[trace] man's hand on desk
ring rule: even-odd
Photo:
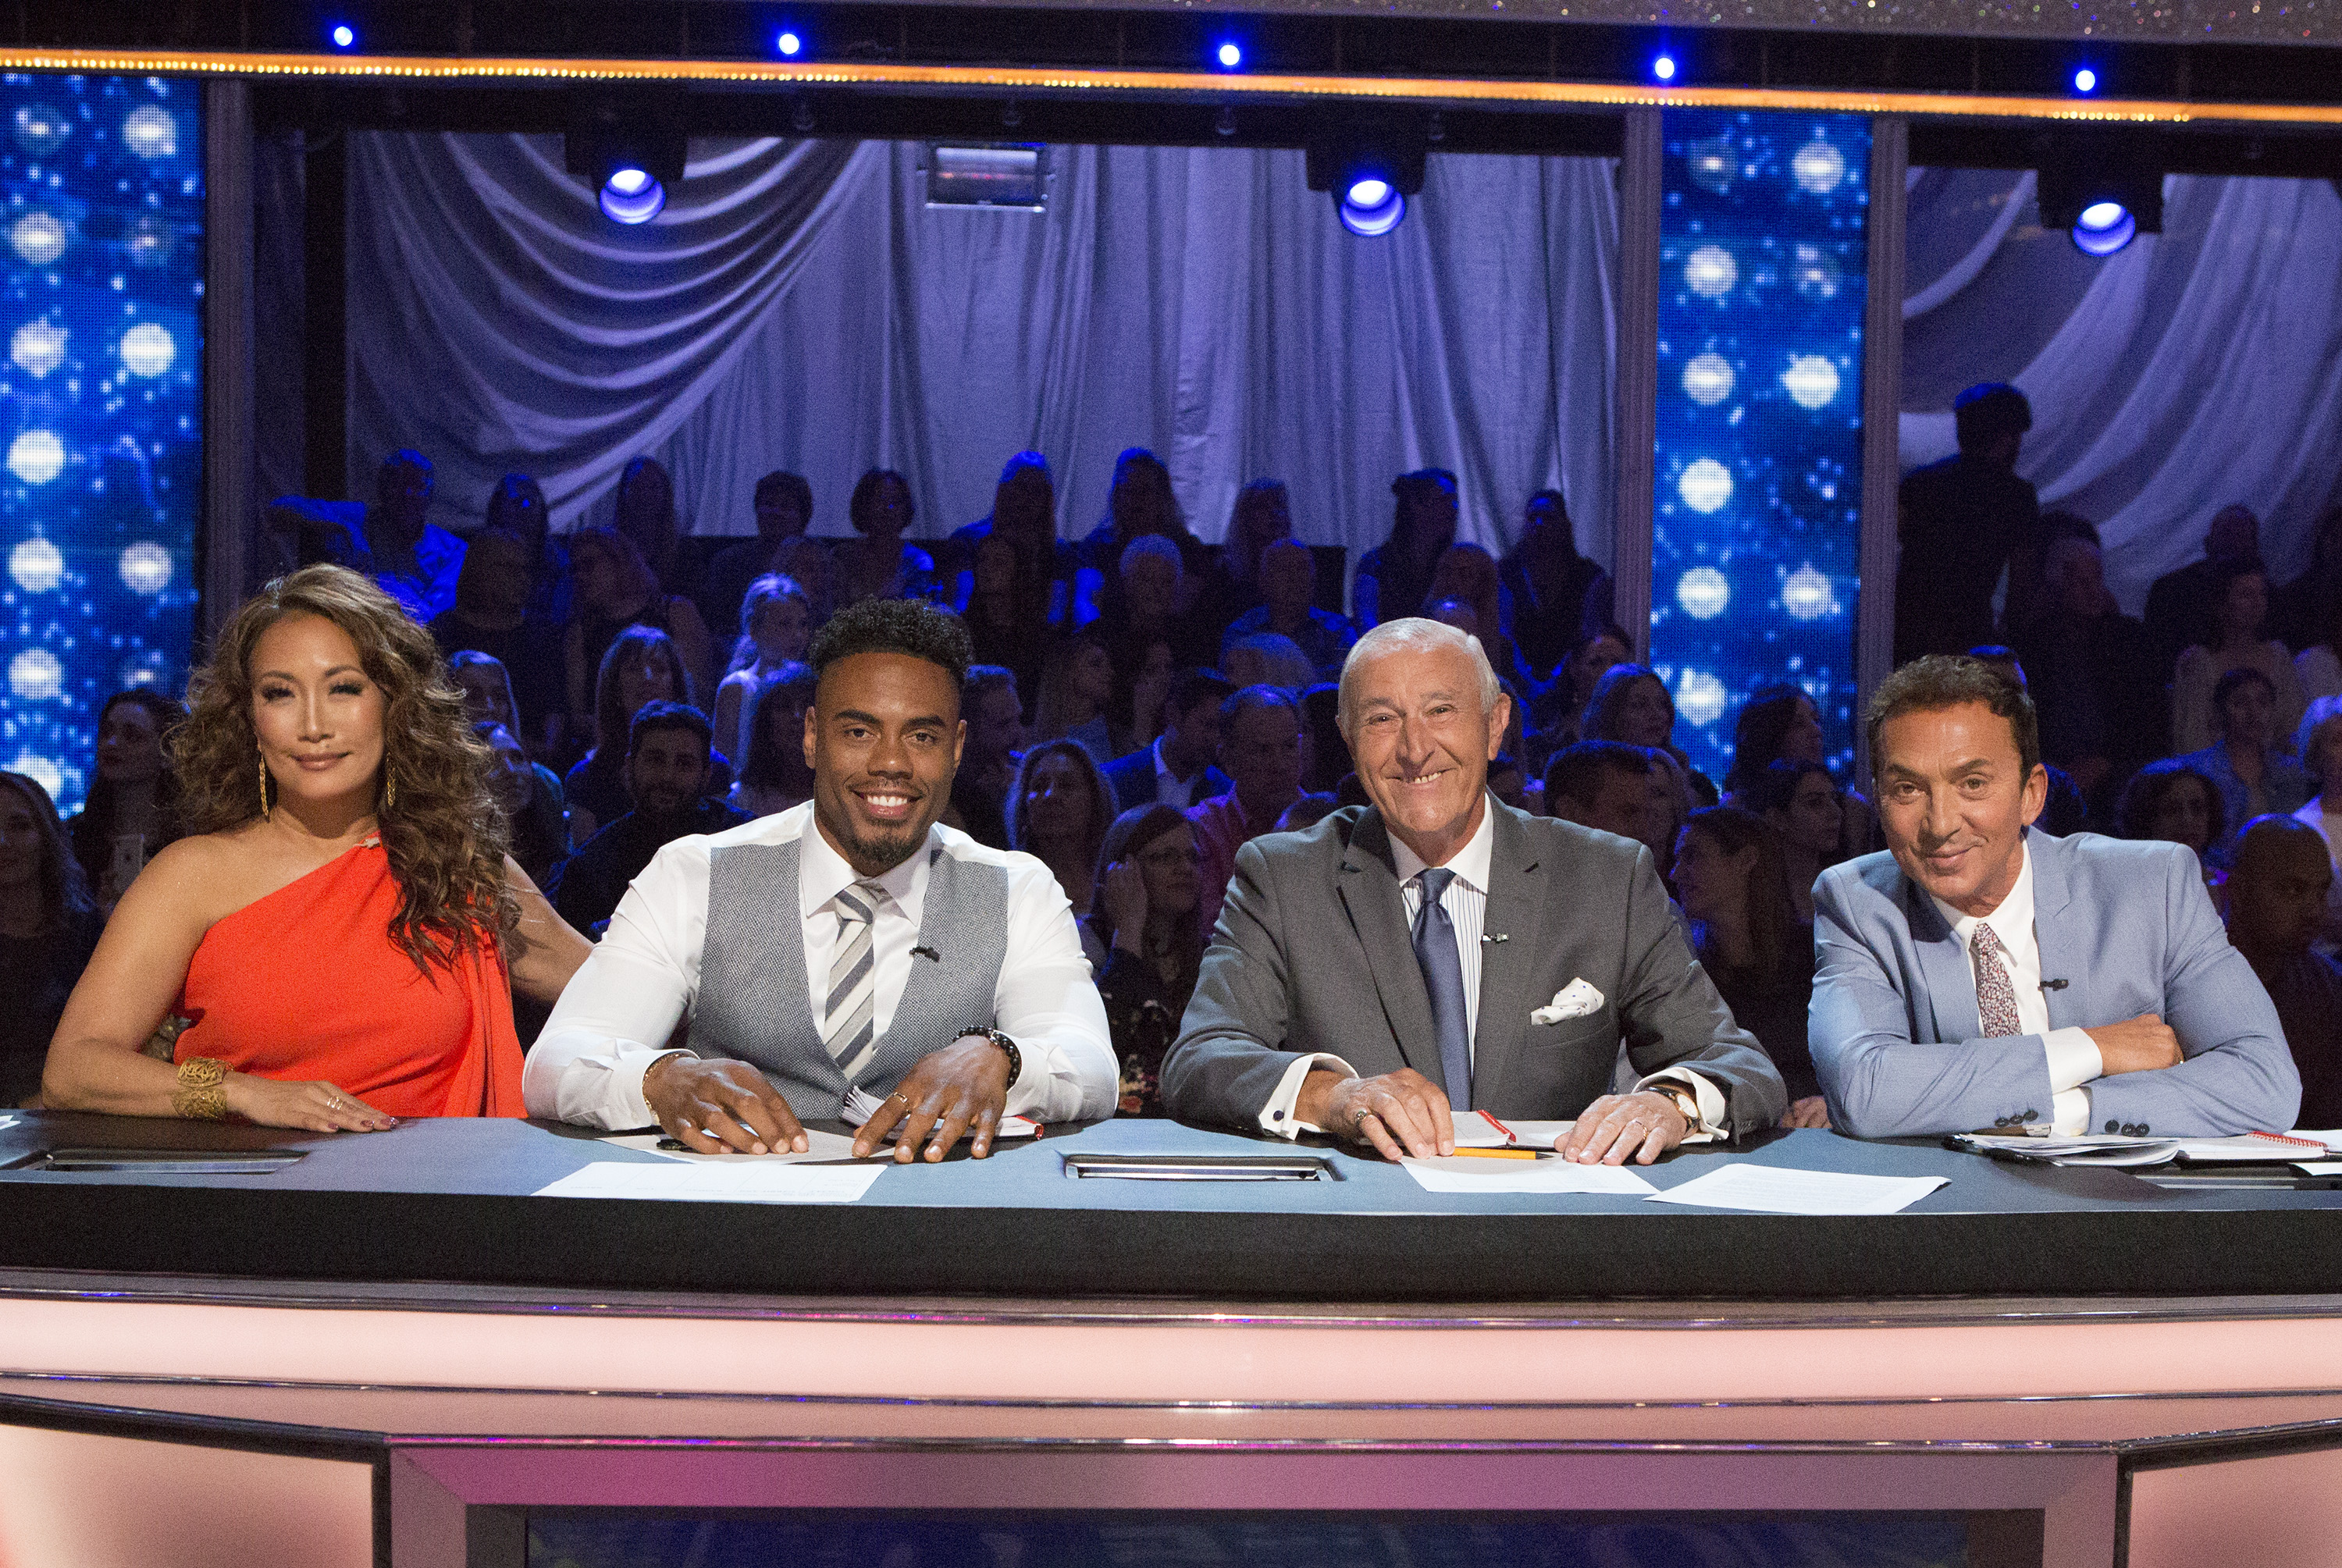
[[[699,1154],[805,1152],[809,1146],[801,1126],[784,1099],[755,1067],[737,1061],[703,1061],[684,1054],[659,1058],[646,1072],[643,1084],[644,1097],[665,1132]]]
[[[928,1139],[925,1158],[938,1162],[961,1137],[972,1132],[971,1157],[986,1158],[1006,1105],[1010,1063],[1001,1048],[985,1035],[965,1035],[919,1062],[856,1134],[852,1153],[859,1159],[874,1153],[889,1132],[901,1126],[894,1157],[899,1164],[914,1160],[921,1139]]]
[[[2176,1034],[2156,1014],[2143,1014],[2125,1023],[2085,1029],[2099,1051],[2104,1075],[2164,1069],[2178,1064],[2184,1057]]]
[[[1563,1158],[1576,1163],[1621,1164],[1630,1157],[1646,1165],[1666,1150],[1676,1145],[1690,1132],[1690,1124],[1673,1095],[1644,1091],[1597,1098],[1580,1113],[1560,1151]]]
[[[1454,1153],[1451,1107],[1442,1089],[1411,1069],[1404,1069],[1372,1078],[1346,1077],[1332,1071],[1314,1070],[1306,1074],[1295,1105],[1297,1119],[1348,1142],[1369,1144],[1386,1158],[1396,1161],[1404,1154],[1428,1157]]]

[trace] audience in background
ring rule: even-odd
[[[2253,558],[2223,563],[2209,575],[2207,618],[2197,640],[2178,655],[2173,675],[2170,732],[2173,748],[2183,754],[2209,746],[2224,726],[2216,691],[2226,675],[2239,669],[2255,671],[2262,676],[2272,699],[2274,733],[2290,738],[2307,705],[2288,651],[2280,641],[2264,636],[2268,612],[2266,570]]]
[[[1596,683],[1586,708],[1581,727],[1584,738],[1651,748],[1666,748],[1671,744],[1676,714],[1674,702],[1664,683],[1646,665],[1621,662],[1609,667]]]
[[[810,664],[790,664],[762,684],[750,704],[748,734],[739,778],[726,797],[726,803],[750,818],[777,814],[813,797],[813,774],[805,758],[805,714],[813,705],[817,680]]]
[[[1584,826],[1646,844],[1652,833],[1653,798],[1650,784],[1656,771],[1652,753],[1645,748],[1605,740],[1586,740],[1561,749],[1550,757],[1544,776],[1543,798],[1546,814]]]
[[[1743,705],[1735,724],[1733,760],[1723,782],[1724,803],[1761,811],[1754,797],[1775,764],[1784,761],[1821,764],[1825,759],[1825,735],[1818,709],[1810,696],[1799,687],[1781,683],[1760,687]]]
[[[962,613],[978,661],[1014,671],[1022,691],[1038,692],[1043,665],[1051,644],[1052,624],[1042,610],[1047,600],[1048,583],[1031,578],[1027,562],[1011,538],[996,531],[974,542],[968,594]]]
[[[906,479],[892,469],[872,469],[861,475],[851,494],[847,512],[855,534],[834,547],[839,605],[873,598],[925,598],[934,596],[936,567],[930,554],[904,537],[916,517],[916,505]]]
[[[756,579],[745,593],[737,617],[739,634],[731,652],[727,671],[716,690],[712,721],[721,746],[734,755],[746,755],[750,713],[757,689],[804,657],[814,628],[810,600],[799,584],[785,575],[768,574]]]
[[[1846,810],[1830,773],[1817,761],[1776,760],[1734,803],[1759,814],[1778,840],[1789,895],[1798,921],[1809,925],[1813,920],[1812,886],[1822,871],[1845,857],[1842,837]]]
[[[1290,640],[1313,665],[1319,679],[1335,679],[1356,635],[1346,620],[1315,605],[1316,560],[1306,544],[1283,538],[1262,550],[1256,570],[1257,603],[1229,623],[1221,639],[1222,651],[1250,635],[1269,632]]]
[[[570,585],[566,540],[551,534],[549,506],[539,482],[529,474],[515,472],[503,474],[484,506],[483,532],[500,531],[520,539],[525,546],[533,590],[526,616],[542,626],[559,628],[568,619]]]
[[[551,753],[558,743],[565,702],[563,666],[555,625],[533,618],[528,609],[536,591],[531,570],[535,552],[519,535],[491,529],[473,537],[457,580],[455,606],[431,622],[430,630],[442,652],[450,655],[469,652],[494,657],[505,672],[513,710],[505,719],[525,743]]]
[[[1396,501],[1393,525],[1387,537],[1359,558],[1352,587],[1353,619],[1362,631],[1386,620],[1416,614],[1428,595],[1439,558],[1455,539],[1459,514],[1456,476],[1446,469],[1425,468],[1401,475],[1391,485]]]
[[[1444,621],[1479,638],[1495,671],[1503,678],[1516,677],[1520,668],[1514,643],[1506,629],[1513,624],[1512,608],[1502,587],[1497,562],[1486,549],[1476,544],[1459,542],[1450,544],[1438,559],[1422,614]],[[1472,624],[1466,625],[1437,614],[1438,606],[1450,602],[1469,607]]]
[[[2296,678],[2307,703],[2319,698],[2342,695],[2342,591],[2335,598],[2304,613],[2311,617],[2303,636],[2303,644],[2293,660]],[[2336,515],[2342,516],[2342,508],[2337,508]]]
[[[1290,640],[1274,633],[1262,632],[1237,639],[1227,647],[1222,658],[1223,672],[1238,686],[1256,684],[1272,685],[1296,694],[1317,683],[1318,670],[1301,649]]]
[[[376,502],[365,512],[364,527],[367,574],[411,615],[425,624],[453,606],[466,548],[463,540],[427,521],[435,482],[434,465],[420,451],[403,449],[385,459],[377,471]]]
[[[948,542],[950,568],[959,575],[955,602],[966,606],[976,589],[971,576],[978,551],[986,541],[998,537],[1008,548],[1019,590],[1018,611],[1035,621],[1065,625],[1076,619],[1072,596],[1081,570],[1080,550],[1057,536],[1055,480],[1045,455],[1027,450],[1008,459],[997,483],[991,514],[956,531]]]
[[[111,910],[154,854],[181,836],[177,779],[167,752],[171,737],[188,714],[182,703],[152,687],[133,687],[112,694],[99,712],[95,769],[84,809],[70,823],[71,847],[87,890],[104,910]]]
[[[1678,836],[1674,878],[1681,907],[1691,926],[1693,948],[1742,1027],[1754,1034],[1781,1075],[1791,1099],[1782,1126],[1827,1127],[1828,1115],[1806,1037],[1816,954],[1811,930],[1796,916],[1778,839],[1761,818],[1736,806],[1716,806],[1692,813]]]
[[[2264,816],[2248,823],[2237,836],[2234,865],[2227,884],[2228,939],[2252,967],[2273,1003],[2301,1082],[2301,1102],[2295,1126],[2328,1131],[2342,1126],[2342,966],[2312,945],[2325,921],[2335,877],[2328,850],[2318,835],[2301,824],[2282,817]]]
[[[1296,698],[1285,688],[1256,684],[1237,690],[1221,704],[1219,765],[1232,783],[1227,792],[1198,803],[1186,813],[1195,827],[1201,876],[1200,919],[1207,931],[1216,923],[1238,848],[1253,838],[1272,831],[1281,815],[1300,794],[1306,750],[1302,715]]]
[[[1024,746],[1026,734],[1016,674],[1005,666],[972,664],[964,681],[961,715],[966,731],[959,767],[955,774],[946,819],[983,844],[1004,851],[1009,848],[1005,806],[1014,778],[1017,754]]]
[[[1098,853],[1116,814],[1112,796],[1089,753],[1074,740],[1054,738],[1034,745],[1022,758],[1006,800],[1010,847],[1034,855],[1048,866],[1073,909],[1092,908]]]
[[[1303,778],[1304,791],[1316,794],[1338,794],[1342,780],[1352,773],[1354,762],[1346,738],[1341,733],[1339,724],[1339,682],[1328,680],[1305,688],[1299,697],[1306,735],[1309,736],[1308,757]]]
[[[1293,529],[1287,487],[1281,480],[1260,478],[1249,482],[1238,492],[1218,554],[1203,584],[1199,608],[1208,607],[1207,620],[1217,629],[1225,629],[1234,618],[1266,603],[1262,575],[1265,554],[1274,545],[1292,540]],[[1274,626],[1256,629],[1285,630],[1284,626]]]
[[[1146,804],[1121,812],[1105,832],[1098,854],[1095,896],[1081,924],[1082,940],[1106,1014],[1119,1067],[1118,1115],[1162,1116],[1157,1081],[1163,1058],[1174,1042],[1196,980],[1208,933],[1200,923],[1198,856],[1194,830],[1184,813],[1168,804]]]
[[[2135,775],[2122,792],[2117,810],[2117,835],[2127,839],[2163,841],[2183,844],[2195,853],[2217,903],[2225,876],[2213,859],[2213,847],[2224,840],[2229,822],[2220,792],[2212,780],[2183,758],[2153,763]]]
[[[1505,751],[1490,761],[1486,779],[1488,792],[1505,805],[1525,810],[1528,808],[1526,774],[1516,754],[1509,751]]]
[[[2242,665],[2221,675],[2213,690],[2211,704],[2218,722],[2217,740],[2178,759],[2209,780],[2220,795],[2225,821],[2237,825],[2262,814],[2290,814],[2309,799],[2312,785],[2305,770],[2284,750],[2278,726],[2277,693],[2267,674],[2253,665]],[[2226,841],[2214,842],[2212,856],[2226,864]]]
[[[1117,739],[1122,753],[1140,750],[1159,735],[1167,720],[1166,708],[1172,682],[1178,669],[1169,643],[1158,641],[1149,644],[1136,669],[1126,677],[1117,671],[1108,714],[1110,733]]]
[[[645,454],[630,460],[624,469],[615,496],[615,529],[636,546],[654,577],[671,593],[687,592],[690,585],[682,582],[681,536],[687,531],[678,523],[673,481],[663,464]]]
[[[2042,764],[2047,779],[2047,795],[2042,811],[2032,825],[2037,830],[2053,836],[2065,837],[2083,831],[2087,822],[2087,805],[2073,778],[2061,768],[2046,761]],[[2014,650],[2005,645],[1988,644],[1968,649],[1966,656],[1998,668],[2017,688],[2029,692],[2028,674]]]
[[[1167,467],[1151,450],[1132,446],[1118,455],[1109,488],[1106,515],[1084,541],[1081,549],[1086,566],[1110,577],[1133,539],[1155,534],[1169,540],[1179,549],[1185,571],[1198,577],[1210,564],[1208,552],[1189,529],[1176,498]]]
[[[2250,508],[2238,504],[2224,508],[2208,523],[2201,558],[2155,579],[2146,601],[2144,621],[2157,671],[2169,671],[2183,650],[2191,644],[2215,640],[2208,624],[2220,607],[2222,581],[2231,566],[2259,560],[2258,520]]]
[[[1277,819],[1274,831],[1280,833],[1302,832],[1313,826],[1341,808],[1342,804],[1335,794],[1325,793],[1305,793],[1297,797]]]
[[[811,485],[799,474],[775,470],[759,478],[753,492],[755,535],[721,547],[711,558],[703,575],[699,604],[704,621],[712,628],[736,624],[751,585],[763,576],[788,574],[784,557],[792,544],[807,533],[814,516]]]
[[[532,763],[523,744],[506,725],[492,719],[475,722],[472,729],[494,754],[496,765],[488,774],[489,792],[505,814],[511,834],[507,849],[535,885],[550,887],[571,848],[561,783],[549,770]]]
[[[8,975],[7,1005],[0,1010],[0,1109],[23,1105],[39,1094],[45,1054],[68,1001],[95,946],[104,923],[48,794],[38,782],[20,773],[0,771],[0,972]]]
[[[1558,490],[1545,489],[1531,494],[1524,512],[1524,530],[1516,545],[1499,563],[1501,581],[1511,600],[1510,632],[1516,646],[1519,675],[1538,687],[1553,680],[1564,659],[1588,636],[1609,625],[1614,617],[1612,582],[1599,565],[1578,553],[1565,499]],[[1622,641],[1619,656],[1630,656]]]
[[[2293,814],[2296,819],[2318,834],[2338,872],[2342,874],[2342,697],[2319,697],[2310,704],[2300,730],[2299,755],[2319,791]],[[2317,939],[2322,951],[2342,951],[2342,874],[2337,874]]]
[[[719,833],[751,819],[721,800],[706,799],[714,735],[711,725],[696,709],[679,702],[653,700],[631,715],[625,757],[626,789],[633,805],[586,840],[564,864],[550,893],[555,907],[570,924],[597,939],[630,884],[663,845],[686,835]]]
[[[1072,739],[1088,752],[1093,760],[1114,758],[1118,753],[1107,712],[1115,693],[1115,670],[1104,634],[1094,625],[1060,639],[1052,646],[1045,662],[1032,729],[1036,740]]]
[[[1555,750],[1584,738],[1583,715],[1596,685],[1611,667],[1632,661],[1631,642],[1623,630],[1612,624],[1581,637],[1573,645],[1548,684],[1533,699],[1532,716],[1536,729]]]
[[[624,628],[606,648],[595,683],[594,746],[564,779],[575,841],[582,844],[604,826],[634,808],[626,788],[625,760],[633,718],[652,702],[688,703],[689,692],[678,664],[674,643],[664,633],[636,624]]]
[[[596,736],[596,678],[607,649],[621,633],[631,626],[646,627],[672,639],[679,684],[673,695],[680,701],[712,686],[714,654],[707,628],[690,601],[666,592],[632,541],[613,528],[582,528],[573,534],[570,547],[574,588],[572,618],[563,639],[569,724],[575,736]]]
[[[2342,664],[2336,663],[2335,621],[2342,612],[2342,502],[2327,507],[2312,530],[2309,564],[2303,574],[2276,589],[2272,594],[2271,629],[2296,649],[2307,653],[2322,644],[2327,652],[2319,665],[2331,684],[2321,684],[2307,693],[2311,697],[2342,693]],[[2309,671],[2300,670],[2306,687],[2310,682]]]
[[[1214,670],[1193,667],[1174,674],[1163,706],[1164,722],[1161,733],[1151,743],[1107,764],[1101,772],[1113,791],[1117,808],[1126,812],[1149,804],[1163,804],[1184,811],[1200,800],[1226,793],[1230,781],[1214,765],[1220,745],[1220,706],[1236,688]]]
[[[1991,600],[2015,548],[2038,529],[2037,493],[2014,472],[2024,436],[2034,422],[2024,394],[2004,384],[1984,384],[1967,388],[1954,401],[1958,454],[1905,475],[1898,489],[1897,524],[1902,550],[1895,581],[1895,660],[1898,665],[1927,654],[1957,654],[1996,636]]]
[[[2092,540],[2068,533],[2048,546],[2044,563],[2043,613],[2014,633],[2039,715],[2044,761],[2067,772],[2085,798],[2097,803],[2144,761],[2161,754],[2166,712],[2157,698],[2157,682],[2143,674],[2156,669],[2143,623],[2122,614],[2105,583],[2101,550]]]
[[[1149,534],[1137,536],[1124,546],[1106,583],[1101,614],[1096,624],[1107,640],[1116,670],[1126,677],[1137,668],[1149,646],[1157,642],[1170,644],[1177,664],[1209,663],[1218,644],[1195,601],[1201,580],[1187,569],[1179,544],[1167,536]]]

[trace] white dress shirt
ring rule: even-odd
[[[2023,846],[2020,872],[2009,894],[1988,916],[1965,915],[1941,900],[1933,901],[1960,943],[1973,990],[1975,969],[1973,937],[1978,926],[1989,924],[2005,954],[2020,1024],[2027,1036],[2041,1039],[2052,1092],[2053,1133],[2062,1136],[2087,1132],[2091,1104],[2084,1084],[2103,1074],[2103,1062],[2096,1044],[2083,1027],[2050,1028],[2036,928],[2032,869],[2028,846]]]
[[[642,1097],[642,1078],[697,994],[706,934],[711,850],[717,845],[800,844],[795,915],[801,921],[809,998],[817,1013],[826,1003],[830,960],[844,922],[831,901],[859,877],[814,825],[808,803],[713,835],[690,835],[663,846],[621,899],[606,936],[566,987],[524,1067],[525,1099],[529,1114],[606,1128],[639,1127],[656,1121]],[[927,844],[959,859],[1006,868],[1006,947],[995,994],[994,1025],[1018,1042],[1022,1074],[1007,1095],[1006,1112],[1046,1122],[1103,1118],[1115,1108],[1118,1072],[1106,1018],[1065,896],[1046,865],[1028,854],[996,851],[940,823],[930,828]],[[874,1027],[883,1036],[907,982],[931,868],[925,849],[874,881],[886,894],[875,903],[872,936]]]
[[[1454,873],[1439,900],[1454,928],[1466,1010],[1468,1045],[1476,1056],[1486,912],[1493,855],[1495,810],[1492,797],[1486,798],[1479,828],[1445,867]],[[1258,1117],[1261,1130],[1291,1139],[1300,1131],[1319,1132],[1323,1129],[1299,1121],[1294,1111],[1307,1072],[1323,1066],[1356,1077],[1356,1070],[1336,1055],[1318,1052],[1297,1061],[1289,1068]],[[1704,1141],[1724,1124],[1726,1104],[1720,1090],[1695,1072],[1672,1067],[1637,1081],[1637,1090],[1661,1079],[1683,1083],[1696,1097],[1702,1115],[1689,1141]],[[1396,873],[1400,882],[1406,919],[1410,932],[1421,907],[1422,886],[1418,877],[1429,865],[1395,834],[1390,836]]]

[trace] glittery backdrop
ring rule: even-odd
[[[85,795],[97,709],[115,689],[140,684],[183,690],[195,603],[194,543],[201,490],[200,307],[204,274],[201,117],[195,84],[160,78],[6,75],[0,85],[0,333],[9,351],[0,372],[6,409],[0,444],[0,765],[40,779],[69,815]]]
[[[1805,686],[1821,710],[1831,765],[1851,767],[1861,465],[1860,377],[1867,261],[1865,227],[1870,129],[1864,117],[1670,110],[1665,116],[1651,660],[1677,703],[1676,739],[1696,765],[1720,781],[1730,762],[1732,729],[1741,704],[1764,682],[1790,679]]]

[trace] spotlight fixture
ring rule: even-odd
[[[336,22],[328,28],[328,39],[335,49],[345,51],[355,48],[357,42],[356,30],[347,22]]]
[[[1396,229],[1406,217],[1407,197],[1422,190],[1426,158],[1426,131],[1420,121],[1382,118],[1330,124],[1311,139],[1307,151],[1306,183],[1309,189],[1328,191],[1343,228],[1360,237],[1383,237]]]
[[[1663,83],[1674,80],[1677,71],[1677,63],[1670,54],[1661,53],[1652,61],[1651,71],[1654,77]]]
[[[2077,251],[2100,259],[2121,251],[2140,233],[2160,234],[2163,225],[2163,173],[2111,156],[2086,159],[2079,157],[2046,165],[2037,172],[2037,196],[2042,227],[2067,229]]]
[[[1240,68],[1244,60],[1244,52],[1240,45],[1234,40],[1222,40],[1214,50],[1214,57],[1221,69],[1231,71]]]
[[[2076,71],[2072,79],[2075,91],[2086,95],[2094,92],[2098,84],[2097,75],[2091,67],[2084,66]]]
[[[682,133],[655,130],[631,132],[606,126],[569,133],[565,138],[565,166],[571,174],[583,176],[596,194],[600,211],[613,222],[630,226],[649,223],[665,208],[670,190],[683,178],[688,144]]]
[[[803,37],[793,29],[783,29],[775,39],[775,46],[777,53],[786,58],[795,58],[800,54],[804,46]]]

